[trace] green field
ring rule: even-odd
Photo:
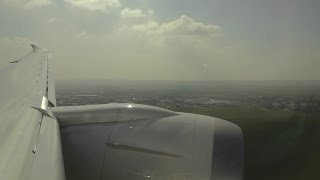
[[[200,114],[216,117],[230,121],[240,126],[243,132],[245,144],[245,180],[318,180],[320,177],[320,112],[310,113],[270,110],[264,110],[249,106],[241,106],[237,107],[183,107],[171,109],[176,111]]]

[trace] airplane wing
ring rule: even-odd
[[[55,92],[53,76],[53,68],[49,51],[32,45],[33,51],[21,59],[11,62],[4,68],[0,70],[0,180],[65,180],[126,180],[159,179],[175,180],[179,179],[190,180],[241,180],[243,176],[243,139],[241,129],[236,125],[221,119],[193,114],[175,112],[157,107],[135,104],[114,104],[79,106],[56,106]]]
[[[6,66],[0,70],[0,180],[43,179],[65,179],[61,148],[59,126],[49,107],[56,105],[52,67],[49,51],[40,48],[32,44],[33,51],[19,60],[11,62]]]

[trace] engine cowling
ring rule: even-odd
[[[132,104],[108,104],[102,105],[59,107],[52,109],[60,124],[62,144],[67,180],[98,179],[110,180],[129,179],[193,180],[197,179],[202,180],[235,180],[242,179],[243,173],[243,141],[241,129],[236,125],[221,119],[193,114],[175,112],[151,106]]]

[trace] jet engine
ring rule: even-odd
[[[148,179],[163,180],[241,180],[243,176],[243,138],[241,129],[236,125],[227,121],[212,117],[185,113],[175,112],[160,108],[136,104],[107,104],[105,105],[69,106],[51,108],[53,113],[59,121],[66,176],[67,180],[140,180]]]

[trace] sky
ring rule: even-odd
[[[175,0],[0,0],[0,67],[5,66],[8,62],[19,58],[32,50],[28,44],[33,43],[51,51],[54,60],[55,76],[56,80],[226,80],[320,80],[320,0]]]

